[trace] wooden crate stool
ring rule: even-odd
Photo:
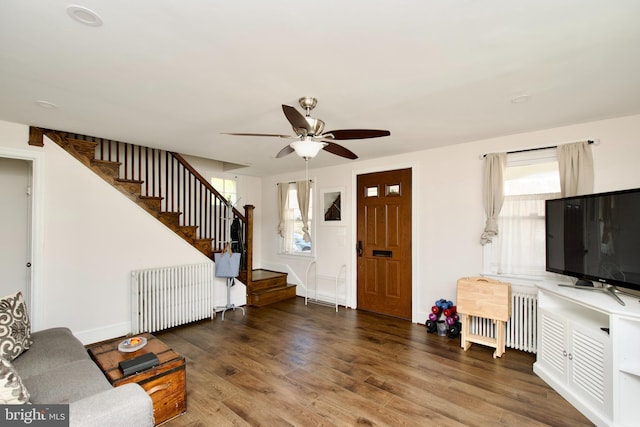
[[[492,358],[501,357],[505,350],[505,343],[506,323],[509,319],[511,310],[511,284],[482,277],[460,278],[457,283],[457,312],[460,316],[462,325],[461,336],[461,346],[465,351],[469,349],[472,343],[480,344],[496,348]],[[471,316],[491,319],[495,326],[495,338],[487,336],[470,333]]]

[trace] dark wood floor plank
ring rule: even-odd
[[[479,426],[496,425],[525,427],[532,426],[591,426],[590,422],[532,372],[533,355],[510,349],[501,358],[492,359],[493,349],[475,344],[466,352],[460,348],[460,340],[428,334],[424,327],[403,320],[342,308],[337,314],[333,308],[320,305],[305,305],[303,299],[297,298],[265,307],[248,307],[245,317],[240,311],[228,312],[223,322],[220,317],[156,333],[158,337],[187,358],[187,413],[165,424],[169,427],[228,426],[341,426],[364,425],[379,426],[414,425]]]
[[[401,425],[409,425],[412,423],[402,414],[382,405],[376,405],[365,397],[344,388],[336,385],[330,380],[317,373],[310,372],[304,369],[300,369],[289,374],[289,378],[297,384],[304,384],[307,389],[313,389],[318,391],[318,400],[333,406],[338,406],[348,408],[350,413],[357,418],[359,424],[396,426]]]

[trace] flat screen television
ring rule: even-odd
[[[619,191],[547,200],[545,210],[546,238],[546,270],[552,272],[577,278],[576,287],[610,293],[622,304],[625,304],[615,293],[629,290],[640,292],[640,189],[632,189]]]

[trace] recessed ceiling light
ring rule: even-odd
[[[528,102],[531,98],[531,96],[529,95],[524,94],[512,98],[511,101],[511,103],[516,104],[520,104]]]
[[[42,100],[35,101],[35,103],[40,107],[46,109],[55,109],[59,107],[55,104],[54,103]]]
[[[77,5],[68,5],[67,8],[67,12],[70,17],[76,21],[89,26],[101,26],[103,22],[99,15],[95,12],[85,7]]]

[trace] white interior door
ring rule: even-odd
[[[30,188],[31,161],[0,157],[0,200],[2,200],[2,207],[0,213],[0,297],[22,290],[28,305],[30,301],[30,270],[27,266],[30,261],[30,202],[29,198]]]

